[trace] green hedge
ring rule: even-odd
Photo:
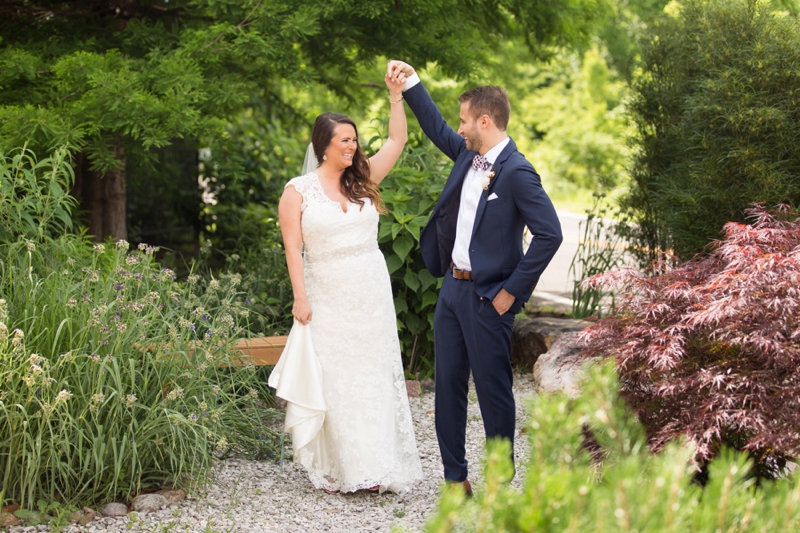
[[[644,46],[642,71],[634,84],[634,99],[630,108],[638,130],[637,149],[632,170],[633,184],[626,205],[634,211],[637,225],[632,231],[642,261],[648,261],[656,249],[672,249],[684,260],[703,250],[710,240],[719,238],[723,225],[729,221],[744,222],[744,209],[756,201],[775,206],[779,203],[800,204],[800,69],[800,28],[797,18],[771,14],[767,6],[753,0],[688,0],[675,5],[677,12],[654,25]]]

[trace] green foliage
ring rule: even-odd
[[[626,86],[607,65],[599,50],[593,47],[580,58],[569,56],[561,58],[561,64],[550,71],[551,83],[528,96],[521,109],[528,114],[526,124],[542,136],[541,141],[535,144],[531,156],[536,165],[545,175],[562,183],[562,187],[569,186],[606,191],[612,190],[626,181],[627,175],[624,168],[628,155],[623,141],[628,129],[623,101],[628,92]]]
[[[162,147],[175,138],[225,134],[223,119],[244,106],[261,85],[286,78],[304,83],[318,81],[347,95],[357,68],[379,57],[404,57],[418,64],[436,61],[451,73],[463,75],[486,56],[490,45],[512,37],[525,38],[533,50],[545,56],[550,49],[586,41],[609,8],[606,0],[479,1],[468,5],[447,0],[412,0],[401,3],[348,0],[332,3],[325,0],[220,1],[179,0],[158,6],[143,0],[129,2],[122,8],[110,0],[75,4],[54,4],[47,0],[33,0],[5,13],[0,25],[3,40],[0,47],[0,147],[17,146],[29,140],[45,150],[68,143],[87,153],[94,167],[104,172],[120,166],[118,147],[144,154],[151,147]]]
[[[687,0],[652,28],[643,51],[643,71],[634,84],[635,97],[631,110],[638,131],[637,150],[632,170],[632,189],[625,203],[633,212],[636,225],[631,235],[643,263],[649,261],[658,249],[672,249],[682,259],[702,251],[728,221],[744,222],[744,208],[757,201],[768,205],[800,203],[800,148],[796,140],[800,135],[800,109],[798,105],[800,73],[794,66],[800,61],[800,27],[796,18],[771,14],[767,7],[751,0]]]
[[[603,306],[609,306],[612,313],[614,306],[614,295],[612,291],[586,286],[583,281],[595,275],[617,269],[622,265],[623,251],[620,234],[615,228],[625,222],[613,222],[605,218],[608,212],[605,195],[595,193],[593,207],[587,211],[587,220],[579,222],[579,231],[583,230],[576,252],[571,262],[569,270],[570,276],[575,280],[572,292],[572,317],[577,318],[584,318],[595,315],[599,318],[603,313]]]
[[[692,449],[674,442],[656,456],[649,451],[642,428],[616,395],[618,385],[611,365],[604,365],[599,371],[595,370],[577,401],[560,395],[540,397],[530,403],[531,419],[527,429],[531,440],[531,454],[526,463],[524,485],[521,490],[507,484],[512,472],[507,443],[490,443],[484,464],[485,482],[475,489],[475,498],[466,502],[459,490],[446,490],[439,503],[438,512],[429,520],[428,532],[471,531],[482,532],[497,531],[520,532],[592,531],[596,532],[643,531],[651,532],[794,531],[800,526],[800,482],[795,478],[781,480],[755,488],[755,481],[749,474],[752,465],[746,454],[726,450],[709,465],[709,480],[703,488],[694,482],[696,471],[691,462]],[[586,430],[591,432],[603,452],[594,459],[587,451]]]
[[[392,282],[400,341],[406,371],[409,376],[430,377],[433,373],[433,317],[440,281],[433,277],[425,267],[419,248],[420,234],[442,190],[450,170],[449,163],[427,138],[420,134],[412,140],[394,170],[383,182],[381,196],[388,212],[380,218],[379,245],[385,257]]]
[[[232,452],[263,455],[278,447],[279,436],[263,424],[270,412],[257,407],[261,385],[251,366],[244,366],[234,345],[248,322],[249,312],[240,305],[239,275],[227,275],[205,282],[193,273],[186,284],[175,283],[173,272],[154,263],[154,249],[145,245],[130,253],[126,241],[93,246],[82,236],[67,234],[52,238],[47,235],[35,238],[19,235],[0,243],[0,459],[3,463],[0,484],[1,505],[10,501],[31,509],[39,501],[92,503],[122,498],[167,482],[190,486],[204,483],[215,457]],[[63,162],[32,171],[27,189],[18,186],[6,201],[26,210],[33,220],[42,219],[51,207],[47,202],[28,203],[28,198],[56,175],[70,175]]]
[[[64,148],[59,149],[50,157],[39,161],[31,151],[25,147],[6,153],[0,152],[0,241],[15,240],[19,238],[40,239],[58,234],[73,227],[70,211],[75,204],[74,199],[68,195],[74,180],[74,176],[71,166],[65,163],[67,152]]]
[[[210,145],[200,151],[200,178],[205,190],[202,219],[204,223],[203,245],[200,259],[203,265],[211,271],[223,265],[242,276],[242,291],[246,294],[249,308],[256,313],[250,323],[250,332],[260,335],[288,333],[293,321],[291,310],[292,295],[278,220],[277,207],[285,182],[300,173],[311,127],[305,117],[297,115],[295,109],[280,102],[280,96],[273,95],[267,98],[254,98],[252,107],[238,115],[227,127],[228,136],[221,140],[207,139]]]
[[[240,253],[232,253],[225,258],[225,270],[228,276],[234,274],[242,280],[238,290],[240,294],[239,303],[251,312],[246,324],[241,325],[247,330],[249,336],[287,335],[293,323],[291,312],[293,297],[284,251],[278,240],[281,236],[276,232],[258,248],[242,248]],[[199,256],[193,261],[194,271],[204,273],[203,279],[209,280],[217,269],[209,268],[212,247],[210,240],[206,240]],[[256,221],[262,224],[276,226],[277,215],[270,219]]]

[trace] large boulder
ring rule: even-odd
[[[540,356],[534,365],[533,370],[534,387],[538,394],[544,394],[565,393],[574,398],[580,393],[580,383],[585,378],[584,365],[585,359],[576,357],[582,347],[578,343],[579,332],[566,332],[558,337],[548,352]]]
[[[539,357],[550,350],[559,336],[569,332],[579,332],[589,325],[587,321],[565,318],[547,317],[516,318],[512,332],[511,345],[511,360],[512,366],[525,372],[531,372]]]

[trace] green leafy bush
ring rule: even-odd
[[[49,158],[37,160],[34,154],[25,147],[6,153],[0,152],[0,241],[9,241],[18,238],[43,238],[58,234],[72,227],[71,209],[78,203],[68,193],[74,181],[74,174],[70,165],[64,163],[68,156],[67,149],[59,149]]]
[[[448,163],[438,150],[421,134],[410,141],[409,146],[392,172],[383,183],[381,195],[388,212],[380,218],[379,245],[385,257],[392,282],[400,341],[406,371],[409,376],[430,377],[433,373],[433,316],[441,281],[433,277],[425,268],[419,247],[420,234],[442,190],[449,171]]]
[[[485,482],[475,489],[475,498],[466,502],[462,491],[455,487],[443,493],[437,512],[428,522],[427,531],[433,533],[454,531],[561,532],[657,532],[796,531],[800,525],[800,483],[795,477],[757,486],[749,474],[752,466],[746,454],[726,450],[709,465],[709,478],[704,488],[694,482],[696,470],[691,460],[692,448],[674,441],[656,456],[649,451],[643,429],[616,395],[617,385],[612,366],[607,364],[594,372],[577,401],[561,395],[540,397],[530,403],[531,419],[526,429],[532,441],[522,490],[507,484],[512,474],[507,443],[490,443],[484,466]],[[589,427],[604,453],[593,456],[588,452],[584,435]]]
[[[680,3],[676,14],[653,25],[643,49],[643,71],[634,84],[634,99],[630,109],[639,134],[632,172],[633,183],[626,205],[634,211],[636,226],[631,226],[635,250],[644,265],[654,258],[657,251],[671,249],[684,260],[703,250],[709,241],[718,237],[720,229],[729,221],[744,222],[744,210],[753,202],[798,204],[800,200],[800,105],[800,70],[794,67],[800,62],[800,25],[797,18],[771,14],[767,5],[751,0],[689,0]]]
[[[239,275],[226,275],[204,282],[194,273],[185,284],[176,283],[173,271],[160,267],[153,259],[154,249],[143,244],[130,253],[126,241],[93,245],[83,237],[69,234],[49,238],[46,231],[35,239],[23,234],[0,243],[0,443],[0,504],[11,502],[30,508],[39,500],[89,504],[129,497],[146,488],[157,487],[166,482],[187,485],[203,483],[215,458],[233,452],[262,456],[277,448],[279,436],[263,424],[270,411],[259,408],[259,382],[252,366],[244,364],[234,345],[249,321],[248,311],[239,304]],[[3,172],[2,180],[14,183],[14,195],[3,200],[21,207],[35,220],[44,220],[45,210],[35,211],[46,204],[26,201],[52,174],[70,175],[63,160],[44,171],[31,155],[23,172]]]
[[[245,295],[247,307],[254,312],[249,325],[250,332],[255,335],[287,334],[292,325],[291,305],[293,298],[278,220],[277,208],[285,183],[300,173],[307,144],[302,139],[310,134],[313,117],[308,119],[273,93],[274,87],[267,87],[261,96],[252,98],[251,108],[237,115],[227,127],[228,137],[208,139],[209,147],[200,150],[200,178],[205,190],[202,219],[204,224],[203,241],[198,267],[210,273],[223,267],[242,276],[241,290]],[[315,92],[297,89],[298,93]]]

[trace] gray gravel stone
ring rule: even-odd
[[[302,532],[368,532],[391,533],[393,527],[403,528],[408,532],[421,532],[435,507],[441,489],[442,469],[434,426],[434,394],[426,392],[417,398],[409,398],[424,478],[415,484],[411,492],[402,496],[389,493],[381,495],[365,491],[331,495],[314,489],[303,469],[290,461],[283,464],[235,459],[222,460],[215,466],[211,485],[201,493],[193,494],[167,508],[133,516],[117,517],[101,516],[85,527],[74,525],[62,529],[66,533],[97,533],[152,532],[194,533],[205,531],[233,533]],[[520,487],[525,474],[524,467],[529,451],[529,439],[519,431],[526,424],[528,399],[535,396],[531,374],[515,374],[514,392],[517,402],[517,419],[518,435],[515,441],[517,473],[512,485]],[[481,490],[482,473],[479,467],[484,445],[484,430],[473,385],[470,387],[466,447],[473,490]],[[19,533],[22,528],[12,527],[9,532]]]
[[[163,495],[157,494],[142,494],[133,499],[132,506],[133,511],[140,512],[151,512],[158,511],[166,507],[169,503]]]
[[[128,511],[128,506],[122,503],[113,502],[105,505],[101,508],[100,513],[105,517],[122,517],[127,515]]]

